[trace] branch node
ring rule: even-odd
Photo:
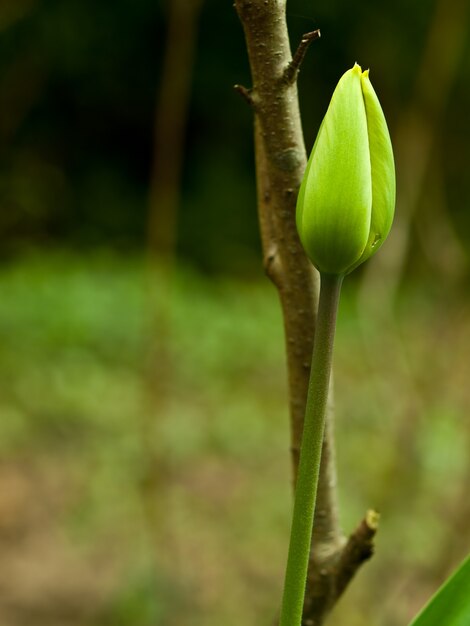
[[[266,255],[264,255],[263,263],[266,276],[271,280],[273,284],[280,288],[282,278],[281,261],[277,247],[274,245],[271,246]]]
[[[254,106],[254,101],[252,89],[249,89],[244,86],[239,84],[235,84],[233,87],[236,92],[239,93],[250,106]]]
[[[297,78],[298,73],[307,51],[310,44],[321,36],[320,29],[315,30],[304,34],[292,59],[286,67],[282,75],[281,82],[288,86],[294,83]]]

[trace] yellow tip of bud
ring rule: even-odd
[[[360,75],[362,73],[362,69],[360,65],[356,62],[354,65],[354,68],[353,66],[352,71],[354,71]]]
[[[368,69],[366,70],[361,74],[366,78],[369,78],[369,74],[370,70]]]

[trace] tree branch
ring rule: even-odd
[[[321,34],[319,28],[303,35],[296,51],[292,59],[288,64],[283,73],[282,80],[288,85],[293,83],[297,78],[300,68],[310,44],[316,39],[320,38]]]
[[[379,523],[379,514],[373,510],[369,510],[364,518],[355,530],[350,536],[341,553],[337,569],[336,582],[336,598],[340,597],[361,564],[372,556],[374,551],[374,538],[377,532]]]
[[[278,247],[273,216],[271,209],[271,195],[268,164],[266,156],[265,147],[259,122],[258,117],[255,117],[254,131],[255,151],[255,158],[257,177],[257,193],[258,215],[263,253],[263,264],[266,274],[277,288],[281,290],[283,275],[282,262]]]
[[[319,277],[304,253],[298,237],[295,221],[295,211],[297,195],[306,164],[306,154],[301,125],[296,80],[299,68],[310,43],[319,36],[319,30],[304,35],[295,55],[291,57],[285,14],[285,0],[235,0],[235,6],[243,26],[251,69],[253,89],[237,89],[255,101],[255,145],[258,209],[265,271],[278,290],[283,314],[286,343],[291,431],[291,450],[293,473],[295,484],[303,425],[318,299]],[[336,488],[336,473],[334,457],[332,397],[324,439],[313,534],[313,538],[305,605],[305,615],[311,624],[321,625],[338,596],[338,563],[342,563],[342,550],[347,543],[339,527]],[[354,569],[353,560],[346,559],[352,573]]]
[[[312,557],[314,562],[318,562],[318,567],[311,567],[309,571],[302,624],[306,626],[320,626],[324,621],[326,617],[345,590],[361,565],[373,555],[373,541],[378,528],[378,514],[374,511],[370,510],[355,530],[339,549],[329,553],[321,554],[315,553]]]

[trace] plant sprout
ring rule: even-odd
[[[297,207],[297,226],[302,244],[309,258],[319,271],[321,279],[320,298],[303,432],[290,541],[280,621],[280,626],[297,626],[301,624],[323,438],[337,313],[343,278],[377,251],[389,233],[393,219],[395,203],[395,170],[390,136],[381,106],[369,79],[368,71],[363,72],[356,63],[339,81],[313,147],[299,192]]]

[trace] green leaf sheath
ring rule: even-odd
[[[410,626],[470,626],[470,555],[467,558],[461,565],[441,587],[425,607],[412,622]]]
[[[310,549],[318,479],[319,474],[330,378],[337,313],[343,276],[321,274],[320,298],[304,424],[289,548],[280,621],[280,626],[300,626],[302,615]]]

